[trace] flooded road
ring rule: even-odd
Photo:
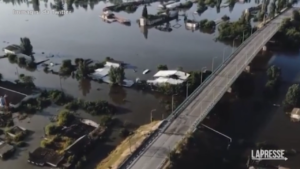
[[[232,47],[215,41],[216,34],[205,34],[198,30],[194,31],[187,30],[183,24],[183,17],[176,21],[171,22],[173,32],[161,32],[155,29],[141,30],[135,22],[142,14],[141,5],[134,14],[129,14],[120,11],[119,15],[132,21],[132,25],[128,27],[115,23],[109,24],[102,21],[99,17],[104,7],[111,3],[93,1],[86,5],[73,5],[73,12],[64,16],[50,15],[25,15],[15,14],[13,10],[50,10],[50,4],[54,1],[40,1],[39,5],[26,1],[0,0],[0,31],[0,49],[10,44],[19,44],[20,38],[25,36],[30,38],[36,58],[45,56],[41,53],[58,55],[59,60],[65,59],[86,58],[102,61],[108,56],[129,63],[138,67],[138,73],[131,72],[125,75],[129,78],[134,79],[138,77],[142,79],[149,79],[156,71],[158,65],[165,64],[171,69],[182,67],[184,71],[195,70],[201,70],[204,66],[209,70],[212,66],[212,58],[217,57],[214,61],[214,67],[220,64],[223,56],[227,57],[231,53]],[[171,98],[136,91],[132,89],[122,88],[111,88],[109,85],[86,81],[77,81],[70,78],[61,80],[57,75],[46,74],[41,70],[33,72],[27,71],[9,63],[6,59],[0,59],[0,71],[6,80],[15,80],[21,73],[34,76],[36,85],[40,87],[61,89],[76,97],[91,100],[104,99],[121,107],[122,111],[116,116],[121,119],[139,125],[150,122],[150,110],[156,109],[153,114],[154,119],[161,119],[169,113],[165,111],[165,105],[161,103],[166,100],[170,102]],[[280,110],[276,110],[276,113],[271,114],[263,125],[255,133],[258,140],[276,140],[276,144],[285,148],[293,147],[299,149],[298,145],[300,138],[293,133],[300,133],[298,124],[290,122]],[[275,52],[269,63],[278,65],[282,68],[284,81],[300,82],[300,58],[299,53]],[[234,9],[223,8],[219,11],[215,8],[210,8],[199,17],[192,14],[196,9],[196,4],[186,13],[189,19],[201,20],[207,18],[213,20],[219,19],[226,14],[233,20],[238,19],[244,9],[254,5],[254,1],[244,4],[235,4]],[[229,127],[235,137],[242,138],[246,134],[237,126],[242,124],[232,122],[240,120],[236,115]],[[148,13],[155,14],[159,3],[152,3],[148,8]],[[153,71],[147,75],[140,73],[148,68]],[[32,145],[37,146],[40,141],[33,141]],[[42,121],[38,116],[36,120]],[[65,10],[68,5],[64,4]],[[29,129],[36,127],[28,126]],[[14,167],[8,164],[9,168]],[[22,168],[27,169],[23,164]],[[179,24],[179,28],[174,27]],[[247,115],[244,113],[239,116]],[[40,123],[37,127],[41,128]]]

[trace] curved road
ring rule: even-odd
[[[126,169],[159,169],[167,157],[169,152],[176,147],[176,146],[194,126],[205,118],[209,112],[218,101],[224,94],[240,74],[252,60],[261,49],[277,31],[283,18],[291,17],[293,9],[290,9],[271,21],[263,28],[257,31],[242,44],[244,47],[228,60],[225,64],[227,65],[218,73],[212,75],[211,81],[191,103],[186,108],[172,123],[163,131],[159,131],[153,136],[135,153],[132,156],[121,168]]]

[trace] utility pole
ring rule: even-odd
[[[132,155],[131,142],[131,137],[133,136],[130,136],[129,139],[129,144],[130,152]]]
[[[232,54],[234,52],[235,42],[235,38],[233,41],[232,50]]]
[[[172,95],[172,101],[171,105],[172,107],[171,108],[173,114],[174,108],[174,95]]]
[[[153,120],[153,112],[157,110],[156,109],[152,109],[150,113],[150,122],[154,121]]]
[[[218,131],[203,124],[200,125],[220,135],[228,139],[229,141],[229,143],[227,147],[228,150],[232,142],[232,138]]]
[[[61,80],[61,76],[59,76],[60,84],[61,91],[63,92]]]
[[[208,68],[204,67],[201,69],[201,81],[200,86],[202,84],[203,80],[203,72]]]
[[[186,86],[186,98],[187,98],[189,94],[188,95],[189,90],[188,92],[189,87],[189,83],[187,81]]]
[[[214,60],[218,57],[213,57],[212,60],[212,75],[214,71]]]
[[[227,49],[227,47],[225,47],[224,46],[223,51],[222,62],[223,60],[222,64],[224,65],[225,61],[225,49]]]

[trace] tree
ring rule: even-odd
[[[167,65],[159,65],[157,69],[160,70],[168,70],[168,69]]]
[[[72,121],[73,121],[75,117],[70,111],[66,110],[62,110],[59,112],[58,119],[58,125],[60,126],[64,126],[68,124]]]
[[[91,84],[89,79],[81,79],[79,82],[79,86],[78,84],[79,90],[83,91],[82,92],[82,95],[85,96],[89,93],[91,88]]]
[[[26,61],[25,57],[18,57],[18,64],[24,66],[22,65],[26,65]]]
[[[276,5],[273,1],[269,6],[269,12],[270,10],[269,14],[271,18],[272,16],[272,19],[275,15],[276,11]]]
[[[288,107],[292,107],[299,106],[300,96],[300,88],[299,84],[293,84],[293,85],[289,87],[287,93],[285,97],[284,104],[284,105]]]
[[[293,12],[293,20],[298,21],[300,21],[300,15],[299,11],[295,10]]]
[[[142,12],[142,17],[144,18],[148,18],[148,14],[146,5],[145,4]]]
[[[77,74],[77,78],[82,79],[82,78],[86,78],[89,73],[90,73],[89,68],[86,61],[79,61],[78,64]]]
[[[281,77],[281,69],[278,67],[274,65],[270,67],[269,67],[267,71],[267,73],[268,79],[273,80]]]
[[[30,39],[26,37],[22,38],[20,38],[21,43],[20,45],[23,50],[23,53],[27,55],[32,55],[32,53],[33,47],[32,47]]]
[[[111,83],[115,85],[116,84],[122,85],[123,83],[123,81],[125,77],[124,69],[121,67],[111,67],[109,72],[109,76]]]

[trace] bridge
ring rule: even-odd
[[[177,145],[188,133],[193,132],[198,125],[207,115],[225,93],[263,47],[274,35],[278,30],[283,19],[292,16],[292,12],[294,8],[286,10],[271,20],[262,28],[253,33],[247,40],[242,43],[239,47],[218,69],[213,72],[211,76],[186,99],[164,122],[158,131],[152,134],[145,143],[122,164],[119,169],[161,169],[170,151],[176,147]]]

